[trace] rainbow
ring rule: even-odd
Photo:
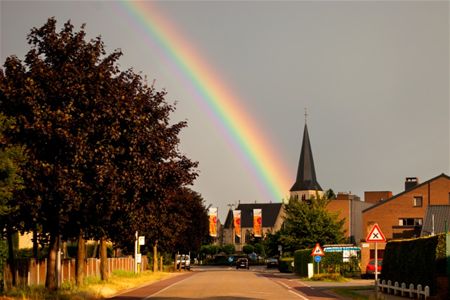
[[[238,154],[240,159],[255,179],[255,183],[268,201],[280,201],[287,196],[290,181],[293,179],[288,177],[289,174],[272,147],[266,140],[251,117],[239,102],[239,97],[232,92],[214,70],[202,57],[196,49],[187,41],[183,39],[178,29],[166,18],[159,12],[154,1],[124,1],[118,3],[118,8],[125,16],[128,22],[140,31],[146,41],[152,48],[157,50],[168,63],[170,67],[183,82],[195,95],[203,109],[209,114],[210,118],[233,149]]]

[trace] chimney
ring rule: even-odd
[[[418,178],[416,177],[406,177],[405,182],[405,191],[409,190],[413,188],[419,184]]]

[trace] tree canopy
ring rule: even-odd
[[[39,227],[41,241],[50,243],[47,286],[51,288],[55,278],[51,278],[54,258],[59,235],[67,240],[81,235],[87,238],[108,238],[114,241],[133,236],[134,230],[146,231],[154,240],[160,236],[163,227],[184,228],[188,219],[176,216],[186,214],[176,205],[171,205],[169,201],[177,201],[173,193],[192,183],[197,175],[196,164],[178,150],[180,131],[187,126],[186,122],[171,123],[170,116],[176,107],[166,102],[166,91],[158,91],[132,70],[121,71],[117,63],[122,54],[118,49],[107,55],[100,36],[87,42],[84,24],[78,32],[68,20],[58,32],[55,19],[51,18],[41,27],[32,29],[27,39],[31,47],[23,62],[15,56],[8,57],[0,74],[0,111],[9,117],[15,118],[16,122],[8,133],[8,140],[12,143],[24,145],[28,158],[22,172],[24,189],[15,195],[13,204],[18,207],[21,215],[15,222],[23,224],[23,230],[34,230]],[[202,206],[200,201],[194,201],[197,208]]]
[[[300,200],[296,198],[291,198],[285,208],[286,214],[282,229],[279,234],[279,244],[283,246],[283,251],[294,251],[300,249],[309,248],[313,247],[316,243],[320,243],[321,245],[339,243],[344,240],[344,232],[343,228],[344,220],[339,220],[337,215],[326,210],[326,206],[329,201],[326,197],[320,198],[307,200]]]
[[[24,161],[23,147],[17,145],[13,145],[8,142],[4,133],[14,126],[14,120],[10,118],[6,118],[3,114],[0,114],[0,236],[4,234],[6,227],[13,224],[13,216],[15,216],[17,209],[12,200],[15,192],[23,188],[23,181],[20,172],[20,168]]]

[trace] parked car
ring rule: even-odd
[[[247,258],[239,258],[236,262],[236,269],[242,268],[247,269],[249,269],[249,262]]]
[[[180,263],[182,269],[190,270],[190,256],[185,254],[181,254],[183,255],[177,255],[177,269],[180,269]]]
[[[375,274],[375,259],[371,259],[373,260],[370,260],[366,267],[366,275],[369,276],[374,276]],[[379,275],[382,269],[382,259],[378,259],[377,264],[377,272]]]
[[[266,262],[267,268],[274,268],[278,267],[278,259],[276,258],[267,258]]]

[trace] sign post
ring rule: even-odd
[[[320,272],[320,268],[319,270],[320,265],[321,257],[325,255],[325,254],[319,243],[316,243],[316,245],[313,250],[311,254],[311,256],[315,256],[314,257],[315,262],[317,262],[317,274],[321,273]]]
[[[378,254],[377,243],[380,242],[386,242],[386,239],[380,228],[376,222],[371,229],[366,239],[366,242],[374,242],[375,244],[375,286],[377,286],[378,282]]]

